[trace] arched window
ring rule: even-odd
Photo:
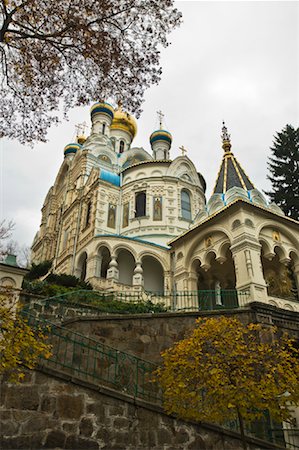
[[[106,124],[107,123],[103,123],[102,126],[102,134],[105,134]]]
[[[123,153],[124,151],[124,146],[125,144],[123,140],[121,140],[119,146],[119,153]]]
[[[91,206],[91,202],[88,202],[87,206],[86,207],[85,223],[85,227],[86,227],[90,224]]]
[[[186,219],[191,220],[191,206],[190,195],[188,191],[184,189],[181,192],[181,213],[183,218]]]
[[[146,193],[143,191],[141,192],[136,193],[135,198],[135,217],[141,217],[146,215]]]

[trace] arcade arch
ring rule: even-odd
[[[261,260],[264,278],[267,285],[268,295],[270,296],[288,299],[298,299],[298,285],[296,284],[295,267],[299,258],[296,253],[292,251],[287,255],[284,249],[279,246],[275,246],[272,252],[269,252],[269,246],[263,241],[261,241],[262,248],[261,253]]]
[[[119,274],[119,281],[120,283],[132,286],[133,282],[133,277],[135,266],[135,259],[131,252],[126,249],[120,249],[118,252],[117,259]]]
[[[143,277],[144,281],[144,288],[146,291],[159,292],[164,292],[164,272],[163,268],[161,264],[157,259],[152,256],[147,255],[142,258]]]
[[[102,278],[107,278],[107,273],[111,259],[111,257],[110,250],[105,246],[103,246],[99,248],[98,253],[99,259],[98,276]]]
[[[199,307],[206,308],[204,307],[214,308],[226,306],[230,307],[234,307],[238,305],[236,286],[236,280],[234,263],[231,251],[226,245],[222,250],[226,249],[222,258],[216,258],[216,255],[214,251],[210,251],[205,258],[204,264],[198,259],[195,260],[192,265],[192,271],[198,295]]]
[[[79,281],[84,281],[86,277],[87,265],[87,253],[85,252],[83,252],[79,257],[78,259],[77,270],[76,269],[77,277],[81,280]]]

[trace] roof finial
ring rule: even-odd
[[[121,99],[118,99],[117,104],[118,105],[117,109],[120,111],[122,111],[122,103]]]
[[[187,149],[182,145],[182,146],[178,148],[181,150],[182,154],[182,156],[185,156],[185,153],[187,153]]]
[[[221,123],[223,124],[222,128],[222,132],[221,136],[222,140],[222,148],[223,148],[225,152],[229,152],[231,148],[230,134],[227,132],[227,128],[224,121]]]
[[[76,139],[78,143],[82,144],[84,143],[86,139],[85,134],[85,129],[87,128],[87,124],[88,123],[84,122],[80,124],[78,124],[75,126],[76,132]]]
[[[162,130],[162,122],[164,115],[161,111],[157,111],[157,114],[159,118],[159,122],[160,130]]]

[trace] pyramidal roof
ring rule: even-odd
[[[221,137],[223,142],[222,146],[224,150],[224,154],[213,192],[213,194],[218,193],[226,193],[230,188],[234,187],[238,187],[242,188],[247,191],[251,190],[255,188],[253,184],[231,151],[231,145],[230,136],[227,132],[227,129],[223,121],[222,133]]]

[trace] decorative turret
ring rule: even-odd
[[[122,110],[121,102],[119,102],[117,108],[114,113],[114,118],[110,127],[110,134],[116,153],[122,153],[127,150],[129,150],[130,145],[134,138],[137,132],[137,124],[133,116],[126,112]]]
[[[161,111],[157,112],[159,119],[160,129],[152,133],[150,137],[150,142],[153,153],[154,160],[170,160],[169,151],[171,147],[172,139],[172,135],[167,131],[162,129],[162,119],[164,115]]]
[[[92,106],[91,111],[92,133],[104,134],[109,136],[109,131],[112,121],[114,117],[114,109],[109,103],[103,102],[98,102]]]
[[[273,204],[268,205],[266,200],[262,193],[257,189],[255,187],[231,151],[231,140],[224,122],[223,123],[222,132],[221,136],[222,140],[222,146],[224,153],[221,165],[218,174],[213,193],[207,204],[207,211],[209,215],[213,214],[227,205],[239,199],[242,199],[271,210],[279,214],[283,214],[278,206]]]

